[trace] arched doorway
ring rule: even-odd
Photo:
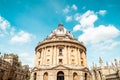
[[[77,73],[73,73],[73,80],[78,80],[78,76]]]
[[[34,80],[36,80],[37,73],[34,73]]]
[[[85,80],[87,80],[87,73],[85,73]]]
[[[60,70],[57,74],[57,80],[64,80],[64,73],[61,71]]]
[[[43,80],[48,80],[48,74],[49,73],[45,72],[43,78]]]

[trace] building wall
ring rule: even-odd
[[[93,67],[91,71],[92,76],[92,80],[120,80],[120,64],[119,66],[120,62],[118,62],[115,58],[115,62],[110,65],[108,63],[105,65],[102,64],[104,63],[100,61],[99,60],[100,64],[98,67],[93,65]]]
[[[78,43],[70,42],[62,42],[58,41],[58,42],[49,43],[42,45],[38,47],[37,47],[35,55],[36,55],[35,58],[35,67],[37,68],[36,72],[34,69],[31,75],[31,80],[43,80],[43,76],[46,71],[48,74],[48,79],[51,80],[57,80],[57,74],[60,70],[61,71],[64,73],[64,80],[71,80],[75,80],[73,79],[73,73],[77,73],[77,79],[75,79],[76,80],[89,80],[91,79],[86,77],[86,79],[85,78],[85,72],[88,75],[90,75],[88,70],[86,71],[85,69],[81,70],[79,69],[87,67],[86,52],[85,48],[79,44]],[[64,67],[59,67],[56,69],[55,70],[54,66],[59,66],[57,65],[69,66],[69,67],[65,69],[61,69]],[[59,49],[62,49],[62,54],[60,55],[59,53]],[[36,79],[34,79],[34,75],[35,73],[37,74],[36,77]],[[41,68],[44,67],[45,69],[38,70]],[[59,59],[62,59],[62,62],[59,61]],[[76,69],[77,66],[77,70],[73,70]],[[50,70],[47,70],[48,69]]]
[[[0,57],[0,80],[26,80],[26,76],[30,76],[27,74],[29,74],[29,70],[28,69],[24,69],[21,67],[19,67],[15,65],[16,63],[16,61],[15,60],[17,59],[14,60],[13,61],[14,57],[5,55],[5,56]],[[15,63],[13,62],[15,61]]]
[[[47,44],[44,45],[39,47],[36,51],[36,57],[35,66],[37,67],[41,65],[59,65],[60,63],[59,64],[59,59],[62,59],[62,63],[60,64],[67,65],[72,65],[70,66],[75,65],[80,65],[86,67],[87,67],[86,54],[85,49],[81,47],[81,46],[77,44],[78,45],[71,43],[67,42],[69,43],[56,42],[58,43],[49,43],[49,45]],[[59,50],[62,49],[62,55],[59,54]]]
[[[75,71],[77,70],[41,70],[37,71],[31,74],[32,76],[31,75],[31,80],[34,80],[34,73],[38,74],[36,76],[36,80],[44,80],[44,74],[47,73],[48,73],[48,80],[57,80],[57,76],[58,72],[62,71],[64,74],[64,80],[84,80],[90,80],[89,77],[86,77],[86,79],[85,78],[85,72],[79,70]],[[74,74],[77,74],[75,78]]]
[[[86,49],[84,45],[80,42],[74,38],[70,32],[64,28],[62,24],[59,24],[57,29],[56,29],[50,33],[50,35],[43,41],[39,43],[38,44],[35,49],[35,64],[33,70],[31,72],[31,79],[29,80],[57,80],[58,76],[56,75],[63,75],[64,73],[64,79],[63,77],[59,77],[63,80],[90,80],[90,73],[88,68],[87,67],[86,53]]]

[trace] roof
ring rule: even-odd
[[[49,40],[47,39],[52,39],[56,37],[59,38],[59,37],[61,38],[64,37],[62,38],[68,37],[66,38],[74,39],[72,34],[69,32],[71,31],[69,31],[65,28],[64,28],[63,24],[60,23],[56,29],[52,31],[48,37],[45,39]]]
[[[74,43],[79,44],[79,45],[84,47],[85,49],[86,51],[86,49],[82,41],[79,41],[75,38],[73,36],[70,31],[65,28],[64,27],[62,23],[58,24],[58,27],[54,30],[51,32],[49,36],[46,36],[48,37],[44,39],[44,41],[38,43],[38,44],[35,49],[36,50],[39,46],[50,43],[63,42],[69,42],[72,43],[70,42]]]

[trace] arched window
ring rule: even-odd
[[[78,76],[77,73],[74,72],[73,75],[73,80],[78,80]]]
[[[34,80],[36,80],[36,77],[37,73],[34,73]]]
[[[61,71],[60,70],[57,74],[57,80],[64,80],[64,73]]]
[[[62,49],[60,47],[59,51],[59,55],[62,55]]]
[[[48,73],[46,71],[43,76],[43,80],[48,80]]]
[[[85,73],[85,80],[87,80],[87,73]]]

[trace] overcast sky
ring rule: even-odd
[[[39,42],[43,40],[55,29],[56,29],[59,23],[63,23],[64,27],[69,30],[70,30],[74,37],[78,39],[79,41],[83,41],[87,49],[87,58],[89,65],[92,65],[92,62],[98,63],[99,61],[99,57],[102,57],[104,62],[108,61],[110,65],[110,61],[114,61],[114,58],[120,60],[120,1],[118,0],[0,0],[0,51],[2,54],[7,53],[14,53],[19,55],[20,59],[23,63],[24,64],[29,64],[32,68],[34,64],[35,51],[34,51],[37,44]]]

